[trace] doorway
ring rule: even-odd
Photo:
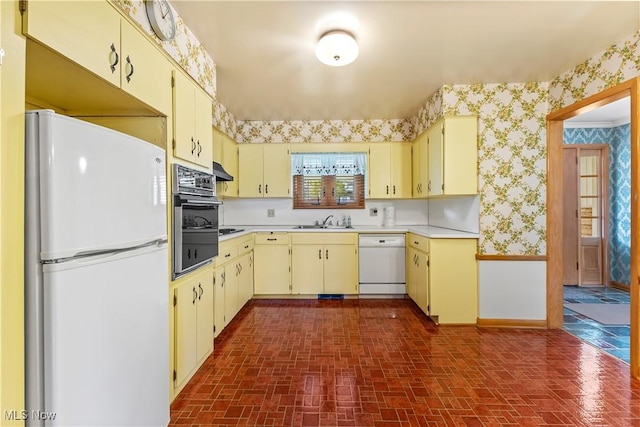
[[[547,273],[547,323],[549,328],[562,328],[563,324],[563,202],[564,195],[563,176],[563,121],[626,97],[630,97],[631,184],[630,195],[631,212],[630,277],[630,298],[631,302],[630,331],[630,363],[631,376],[640,377],[640,342],[638,338],[640,315],[638,308],[639,296],[639,242],[637,238],[640,207],[638,196],[640,177],[638,173],[638,156],[640,152],[640,143],[638,131],[638,78],[634,78],[548,115],[547,120],[548,185],[547,190],[547,231],[548,252]]]
[[[609,146],[602,144],[587,144],[581,145],[563,144],[563,180],[564,184],[563,215],[563,284],[581,286],[608,286],[609,282],[608,266],[609,242],[609,199],[608,195],[609,181]]]

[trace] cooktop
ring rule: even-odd
[[[221,228],[217,231],[219,231],[219,235],[226,235],[235,233],[239,232],[244,231],[244,229],[228,228]]]

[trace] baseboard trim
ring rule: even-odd
[[[508,328],[525,328],[546,329],[548,328],[546,320],[513,319],[485,319],[477,318],[477,326],[480,327]]]
[[[630,292],[630,285],[618,282],[612,281],[609,283],[610,287],[614,288],[628,292]]]

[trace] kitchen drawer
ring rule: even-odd
[[[272,232],[265,232],[261,233],[256,233],[254,241],[256,245],[283,245],[288,244],[288,233]]]
[[[411,233],[408,237],[408,242],[410,246],[425,252],[429,252],[429,238],[428,238]]]
[[[224,264],[234,259],[238,254],[238,244],[226,244],[222,243],[219,248],[219,253],[218,257],[216,257],[214,265],[216,267]]]
[[[248,236],[248,238],[246,238],[240,241],[237,246],[238,248],[238,254],[243,254],[252,251],[254,246],[253,237],[254,236]]]
[[[313,233],[292,233],[291,242],[293,245],[300,244],[318,244],[322,245],[329,244],[353,244],[357,245],[358,241],[358,233],[342,233],[320,232],[315,232]]]

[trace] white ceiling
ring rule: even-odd
[[[240,120],[358,119],[411,117],[433,92],[444,84],[548,81],[640,28],[640,1],[481,1],[203,1],[171,0],[172,5],[217,63],[218,99]],[[319,63],[314,54],[315,44],[321,34],[338,26],[354,32],[360,46],[360,55],[354,63],[339,69]]]
[[[629,123],[631,111],[630,96],[625,98],[615,101],[593,110],[588,111],[579,115],[564,121],[564,128],[603,127],[613,127]]]

